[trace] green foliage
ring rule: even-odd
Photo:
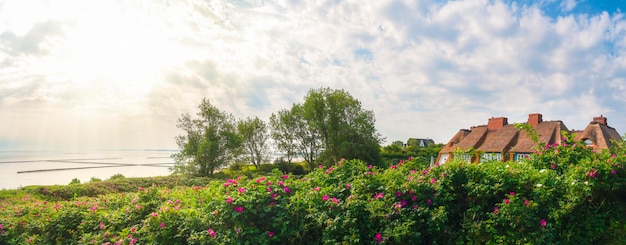
[[[72,184],[79,184],[81,183],[80,179],[76,178],[73,178],[69,184],[71,185]]]
[[[374,164],[380,164],[380,158],[379,151],[382,138],[375,128],[375,119],[373,111],[363,109],[360,102],[344,90],[335,90],[328,88],[312,89],[305,97],[305,101],[302,106],[303,110],[303,115],[309,126],[310,130],[319,134],[323,146],[323,150],[318,158],[324,166],[329,166],[337,162],[340,158],[353,159],[360,159],[366,162]]]
[[[440,151],[444,145],[442,144],[431,144],[425,147],[414,146],[400,147],[398,144],[393,143],[389,145],[382,148],[380,154],[382,159],[383,165],[381,166],[389,166],[401,160],[410,158],[422,164],[422,166],[429,166],[430,164],[431,158],[435,159]]]
[[[286,154],[283,155],[287,160],[287,162],[291,162],[293,158],[298,155],[301,155],[308,164],[310,168],[314,168],[316,159],[317,159],[322,148],[321,139],[319,133],[311,128],[309,123],[304,117],[304,107],[300,104],[294,104],[290,110],[284,109],[279,111],[275,114],[272,114],[270,118],[270,123],[272,130],[272,137],[276,143],[278,149]]]
[[[45,201],[24,190],[1,195],[0,206],[0,244],[100,244],[104,243],[171,244],[390,244],[624,244],[626,240],[626,170],[626,153],[623,142],[618,142],[613,149],[598,152],[566,137],[565,144],[544,146],[524,162],[506,162],[492,161],[479,164],[468,164],[455,160],[440,166],[426,166],[415,158],[401,160],[386,167],[379,167],[356,160],[341,160],[331,167],[319,166],[299,179],[276,168],[264,175],[256,176],[252,174],[190,186],[147,185],[124,192],[75,197],[70,200]],[[87,183],[70,187],[89,189]],[[249,165],[242,168],[252,171],[259,171]]]
[[[120,179],[124,179],[125,177],[125,176],[119,173],[113,175],[108,179],[111,180]]]
[[[238,122],[237,127],[239,135],[240,134],[244,151],[250,161],[255,167],[259,168],[261,164],[267,163],[269,160],[270,149],[269,148],[269,129],[267,123],[256,117],[254,119],[248,118]]]
[[[310,134],[303,117],[300,113],[299,106],[295,105],[290,110],[284,109],[280,110],[276,113],[273,113],[270,117],[271,136],[275,143],[278,150],[283,152],[287,162],[291,162],[293,158],[297,156],[299,152],[307,153],[307,140],[313,138],[308,136]],[[312,163],[313,159],[307,155],[306,160]]]
[[[187,174],[199,176],[206,176],[211,175],[219,168],[228,164],[241,155],[241,138],[237,132],[234,117],[230,114],[221,111],[210,103],[208,99],[203,99],[199,107],[198,118],[192,119],[190,115],[186,114],[179,118],[177,127],[185,131],[186,135],[177,136],[176,141],[181,151],[173,155],[175,162],[173,170],[177,173]]]
[[[102,180],[98,178],[94,177],[93,176],[90,180],[90,182],[101,182]]]
[[[279,158],[275,160],[274,165],[275,166],[281,171],[286,174],[290,173],[296,175],[302,175],[306,173],[306,171],[303,165],[299,163],[289,162],[285,161],[283,158]]]

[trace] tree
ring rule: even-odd
[[[375,119],[373,111],[362,109],[360,101],[352,97],[349,93],[343,90],[335,90],[328,88],[322,88],[314,90],[310,90],[306,97],[303,106],[304,118],[308,123],[310,129],[321,137],[324,149],[320,157],[323,163],[327,165],[337,162],[340,158],[355,159],[359,159],[374,164],[380,163],[380,144],[383,140],[375,127]]]
[[[294,116],[294,123],[295,127],[293,129],[297,139],[299,148],[298,149],[306,162],[307,162],[311,170],[314,168],[320,153],[323,149],[322,147],[321,138],[317,130],[312,129],[309,122],[305,119],[304,114],[304,109],[302,105],[298,104],[294,104],[292,107],[291,112]]]
[[[278,150],[284,153],[284,157],[287,162],[291,163],[294,157],[296,156],[298,147],[296,139],[296,132],[293,130],[296,126],[296,118],[294,114],[289,110],[285,109],[281,109],[276,113],[271,115],[270,118],[271,136],[275,143]]]
[[[215,170],[231,162],[241,154],[241,139],[237,133],[236,130],[234,117],[230,114],[221,111],[210,103],[208,99],[203,99],[199,107],[198,118],[193,118],[188,114],[184,114],[178,120],[177,127],[185,131],[186,135],[181,135],[176,137],[176,142],[181,151],[173,155],[175,163],[173,170],[177,173],[189,174],[201,176],[205,176],[212,175]]]
[[[259,170],[260,165],[269,161],[269,155],[270,151],[269,146],[269,135],[267,123],[257,117],[253,119],[249,118],[238,122],[237,129],[242,139],[242,143],[245,153],[249,158],[250,162]]]
[[[298,104],[294,104],[290,110],[284,109],[277,112],[277,114],[272,114],[270,118],[270,122],[272,130],[272,137],[276,143],[277,147],[280,151],[284,152],[288,162],[291,162],[296,155],[301,155],[308,164],[311,169],[315,167],[315,161],[321,149],[321,145],[319,136],[309,128],[308,122],[304,118],[302,105]]]

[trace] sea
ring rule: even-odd
[[[171,174],[170,167],[174,166],[174,161],[171,157],[177,150],[96,150],[79,152],[65,151],[0,151],[0,189],[16,189],[27,186],[38,185],[65,185],[70,183],[75,177],[83,183],[88,182],[94,178],[105,180],[116,174],[120,174],[126,177],[146,177],[163,176]]]

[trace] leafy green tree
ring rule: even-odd
[[[403,146],[401,141],[393,141],[395,142],[391,144],[382,148],[383,152],[390,153],[404,153],[404,148]],[[395,143],[397,142],[400,142],[400,144]]]
[[[310,169],[314,168],[323,146],[320,135],[319,135],[318,131],[312,129],[309,122],[305,119],[304,114],[304,107],[299,104],[293,104],[291,111],[295,118],[294,124],[295,126],[293,129],[295,133],[299,148],[298,149],[300,153],[303,157],[305,161],[309,164]]]
[[[173,169],[176,173],[191,174],[191,175],[204,176],[212,175],[214,171],[231,162],[241,155],[241,139],[236,130],[235,119],[231,114],[221,111],[210,103],[208,99],[203,99],[201,103],[198,107],[199,111],[197,114],[198,118],[193,118],[188,114],[184,114],[178,121],[177,127],[185,132],[185,135],[176,136],[176,142],[181,151],[173,155],[175,162]]]
[[[404,143],[403,142],[399,140],[396,140],[392,142],[392,145],[395,145],[401,148],[405,147],[404,146]]]
[[[270,123],[272,130],[272,137],[276,143],[278,149],[284,153],[288,163],[290,163],[294,156],[301,155],[307,163],[311,169],[315,167],[315,161],[321,149],[320,137],[315,131],[311,130],[308,123],[304,118],[302,105],[298,104],[294,104],[290,110],[284,109],[279,111],[275,114],[272,114],[270,118]]]
[[[306,97],[303,106],[304,117],[312,131],[320,135],[323,146],[323,151],[320,157],[325,166],[338,162],[340,158],[355,159],[360,159],[369,163],[376,164],[380,164],[380,144],[383,140],[375,127],[375,119],[373,111],[363,109],[360,102],[344,90],[338,90],[327,88],[319,88],[321,89],[310,90]]]
[[[290,163],[297,154],[298,148],[296,134],[294,130],[296,126],[296,117],[290,110],[284,109],[280,109],[277,113],[273,113],[270,117],[271,136],[275,143],[278,150],[284,153],[284,159]]]
[[[253,165],[259,170],[260,165],[269,161],[269,156],[270,152],[269,145],[269,139],[270,137],[267,123],[257,117],[253,118],[248,118],[238,122],[237,127],[239,133],[242,139],[242,143],[245,153]]]

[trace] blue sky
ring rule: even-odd
[[[278,0],[274,1],[72,1],[0,1],[0,147],[7,149],[176,149],[174,137],[181,133],[174,125],[182,113],[195,113],[196,107],[204,96],[221,109],[232,113],[238,118],[258,116],[266,121],[272,113],[300,102],[309,89],[323,87],[345,89],[376,114],[376,127],[387,139],[386,144],[411,137],[430,138],[444,144],[460,129],[487,123],[489,117],[505,116],[512,122],[525,122],[529,113],[542,113],[545,120],[562,120],[571,129],[583,129],[594,116],[604,115],[621,134],[626,133],[626,34],[625,1],[558,1],[550,0],[528,1],[443,1],[439,0],[323,1]]]

